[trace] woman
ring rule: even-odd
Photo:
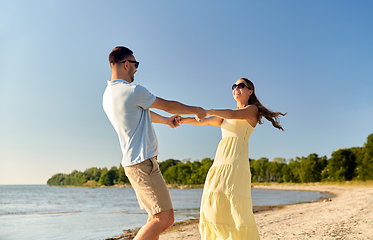
[[[271,122],[274,127],[283,130],[278,121],[278,115],[286,115],[279,112],[272,112],[263,106],[256,97],[253,83],[249,80],[245,78],[241,78],[232,86],[233,96],[237,103],[237,108],[234,110],[227,109],[221,110],[213,109],[207,110],[207,115],[214,115],[198,122],[193,118],[179,118],[179,122],[197,125],[202,125],[221,126],[222,134],[222,139],[219,144],[212,167],[210,169],[206,178],[201,204],[199,229],[201,234],[202,240],[213,240],[217,239],[222,240],[252,240],[259,239],[259,236],[252,209],[251,190],[251,175],[248,157],[248,139],[258,123],[262,123],[261,117],[264,117]]]

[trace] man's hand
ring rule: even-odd
[[[178,120],[178,118],[181,116],[175,115],[174,116],[170,116],[167,120],[167,126],[168,124],[171,128],[175,128],[179,126],[180,124]]]

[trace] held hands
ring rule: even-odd
[[[184,117],[177,115],[175,119],[177,126],[181,125],[179,124],[184,124],[189,123],[187,124],[203,125],[202,120],[204,119],[197,120],[197,117]]]
[[[175,128],[179,126],[182,124],[187,123],[192,124],[197,122],[201,122],[205,117],[211,114],[210,111],[211,110],[206,110],[202,108],[198,108],[198,113],[196,113],[194,118],[190,117],[183,117],[179,115],[174,115],[168,118],[167,123],[171,128]],[[198,125],[200,125],[199,123]]]
[[[199,122],[207,116],[207,114],[206,110],[200,107],[199,106],[198,111],[195,115],[195,117],[196,121],[197,121]]]
[[[189,117],[183,117],[179,115],[175,115],[168,118],[168,123],[167,123],[171,128],[175,128],[179,126],[180,126],[180,124],[188,123],[199,122],[195,119],[197,118]]]
[[[174,116],[170,116],[167,120],[167,126],[168,124],[171,128],[175,128],[179,126],[180,124],[180,123],[177,119],[181,117],[177,115],[172,115]]]
[[[180,126],[180,124],[186,123],[185,122],[186,118],[184,118],[179,115],[175,115],[169,118],[172,119],[172,123],[171,121],[172,126],[170,124],[169,126],[173,128]],[[175,127],[172,127],[173,125]]]

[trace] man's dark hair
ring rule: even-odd
[[[120,46],[116,46],[109,55],[109,62],[112,63],[116,63],[120,62],[127,57],[133,55],[133,52],[129,49],[126,47]]]

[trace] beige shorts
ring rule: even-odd
[[[139,164],[128,166],[124,168],[126,176],[127,176],[132,186],[136,193],[139,204],[141,209],[145,209],[150,216],[173,208],[169,192],[161,172],[157,161],[157,157],[153,157]]]

